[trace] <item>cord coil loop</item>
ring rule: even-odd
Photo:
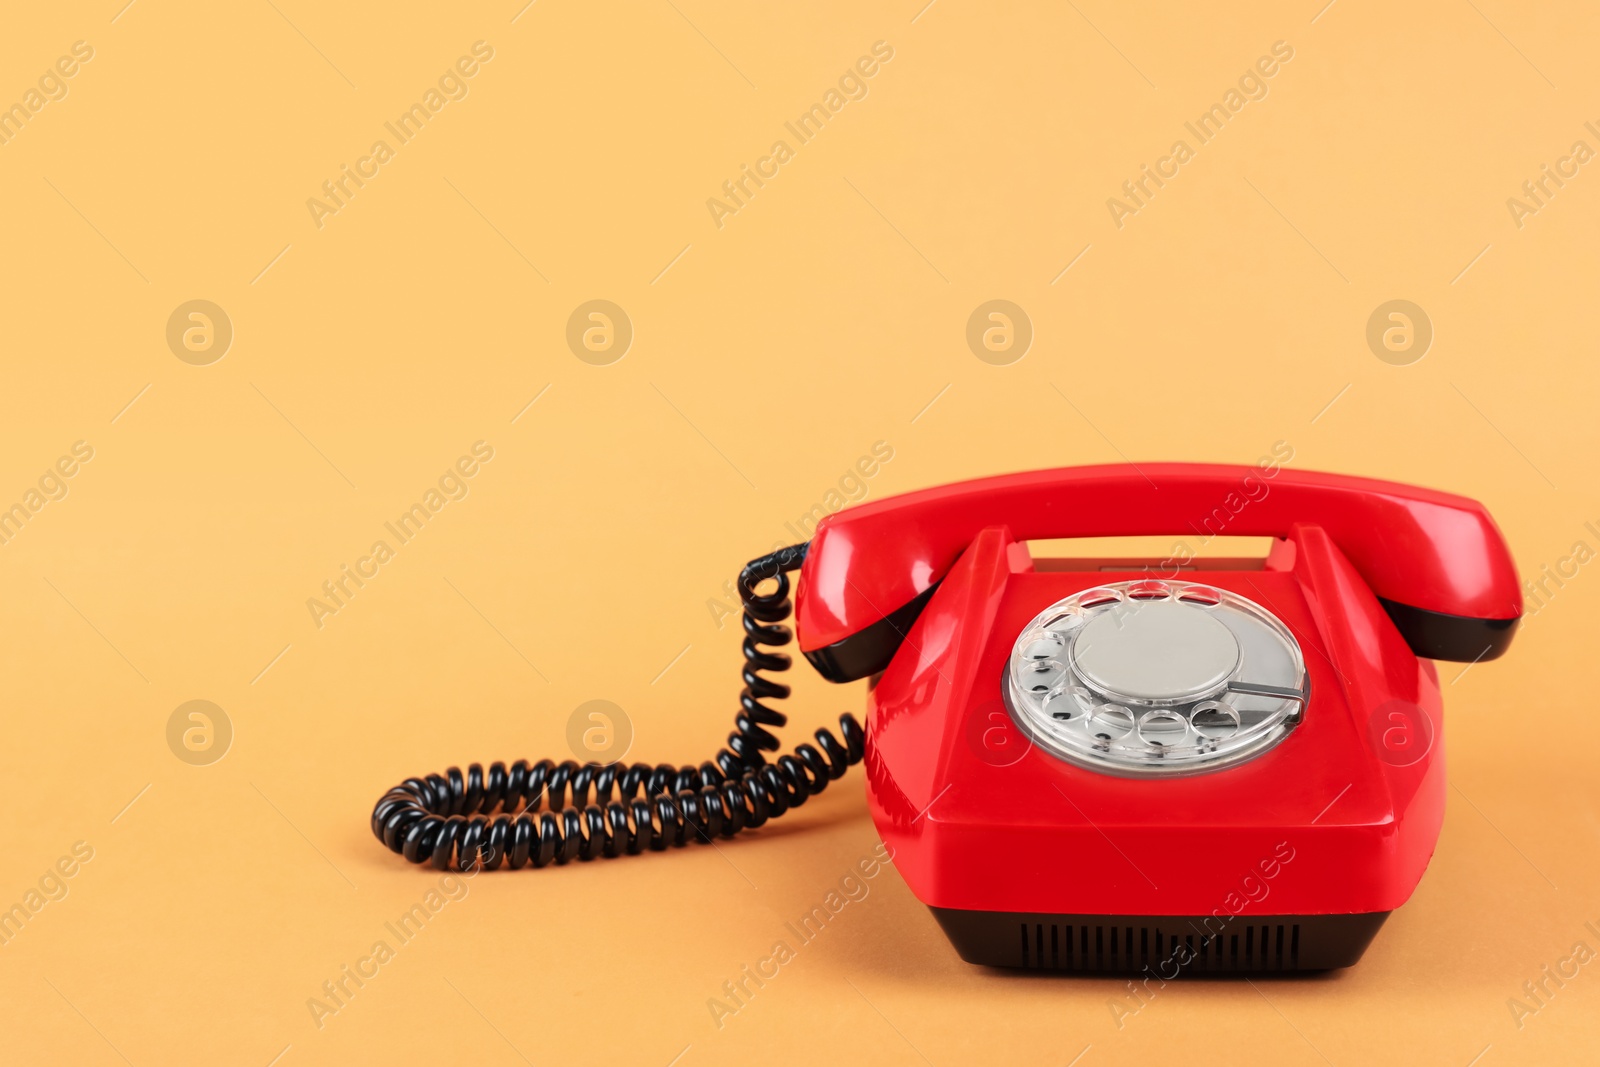
[[[806,743],[768,763],[765,753],[779,750],[780,740],[766,728],[786,726],[787,716],[762,702],[787,698],[791,687],[762,675],[789,670],[793,659],[785,652],[767,651],[790,644],[790,573],[803,564],[809,544],[801,542],[753,560],[744,567],[737,582],[743,607],[743,684],[734,728],[723,751],[697,766],[582,764],[572,760],[479,764],[406,780],[386,792],[373,809],[371,829],[384,845],[410,862],[447,870],[541,867],[681,847],[693,840],[702,844],[758,826],[802,804],[863,759],[865,737],[853,714],[841,714],[839,737],[824,728],[815,731],[816,746]],[[777,588],[762,595],[755,587],[773,579]]]

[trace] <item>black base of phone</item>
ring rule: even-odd
[[[930,909],[964,961],[985,966],[1061,972],[1146,974],[1165,981],[1187,974],[1247,974],[1318,971],[1347,967],[1357,962],[1390,913],[1214,917],[1079,915],[972,911],[934,907]]]

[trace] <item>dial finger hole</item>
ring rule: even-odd
[[[1183,603],[1207,607],[1215,607],[1221,603],[1221,596],[1218,591],[1209,587],[1198,585],[1191,585],[1185,587],[1178,592],[1176,599]]]
[[[1157,711],[1145,715],[1139,722],[1139,737],[1147,744],[1160,748],[1165,748],[1182,742],[1187,734],[1187,724],[1180,715],[1169,711]]]
[[[1054,616],[1044,622],[1045,629],[1066,637],[1082,626],[1085,620],[1085,616],[1075,611]]]
[[[1078,596],[1078,605],[1085,609],[1096,608],[1122,601],[1122,594],[1119,590],[1108,588],[1098,588],[1086,591]]]
[[[1191,722],[1199,736],[1209,739],[1220,739],[1230,737],[1240,728],[1240,714],[1230,705],[1216,701],[1207,701],[1197,705],[1191,717]]]
[[[1018,653],[1024,660],[1039,661],[1055,659],[1064,649],[1066,644],[1065,638],[1060,633],[1046,629],[1029,632],[1018,643]]]
[[[1022,690],[1036,697],[1042,697],[1061,684],[1065,676],[1065,670],[1060,662],[1053,660],[1040,660],[1025,664],[1018,672],[1018,682]]]
[[[1133,730],[1134,718],[1128,708],[1118,705],[1104,704],[1095,708],[1090,715],[1090,729],[1093,736],[1102,741],[1115,741],[1126,737]]]
[[[1127,595],[1132,600],[1144,601],[1165,599],[1171,595],[1172,589],[1167,583],[1155,580],[1136,582],[1128,588]]]
[[[1082,691],[1062,684],[1050,690],[1045,696],[1042,703],[1043,710],[1058,722],[1066,723],[1076,721],[1086,715],[1086,709],[1076,694]]]

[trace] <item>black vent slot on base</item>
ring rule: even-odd
[[[1388,913],[1362,913],[1338,915],[1205,917],[1046,915],[933,908],[934,914],[964,959],[971,963],[1059,973],[1153,973],[1168,979],[1184,974],[1251,974],[1332,969],[1352,965],[1362,955]]]
[[[1301,969],[1299,954],[1301,928],[1299,923],[1250,924],[1241,931],[1230,929],[1209,933],[1182,926],[1164,924],[1116,925],[1019,922],[1021,966],[1028,969],[1124,973],[1158,969],[1169,978],[1175,970],[1200,973],[1294,971]]]

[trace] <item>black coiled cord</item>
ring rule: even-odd
[[[865,736],[850,713],[839,716],[841,741],[824,728],[814,733],[820,749],[805,743],[769,764],[763,753],[779,749],[779,741],[766,727],[784,727],[787,718],[761,701],[788,697],[790,688],[759,673],[786,671],[792,662],[788,654],[762,650],[788,644],[793,634],[783,623],[791,613],[789,572],[801,567],[809,544],[801,543],[752,560],[737,580],[743,606],[743,689],[734,731],[715,759],[695,766],[556,763],[552,761],[480,764],[404,781],[384,794],[372,813],[372,831],[388,848],[414,863],[455,870],[535,867],[684,846],[691,838],[702,843],[760,826],[816,794],[863,758]],[[769,578],[778,581],[774,592],[759,595],[754,587]]]

